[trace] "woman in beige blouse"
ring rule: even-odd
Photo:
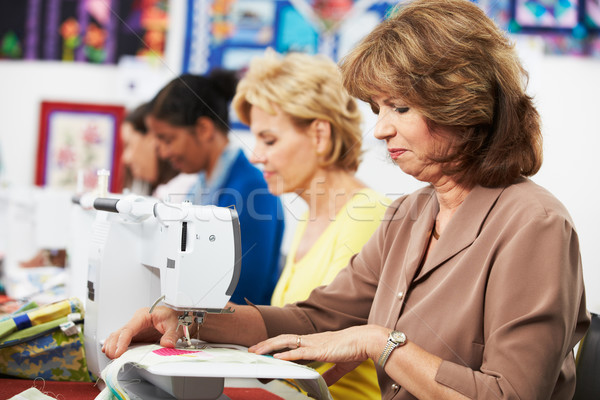
[[[539,170],[542,160],[542,143],[539,116],[524,88],[526,75],[509,40],[479,8],[467,0],[417,0],[402,7],[365,38],[341,63],[344,84],[351,94],[370,103],[378,118],[374,136],[386,142],[391,159],[405,172],[431,185],[394,202],[376,233],[331,284],[314,290],[306,301],[283,307],[237,307],[234,316],[210,316],[199,332],[205,340],[247,344],[253,352],[261,354],[276,352],[275,357],[287,360],[317,360],[337,363],[324,377],[329,384],[368,358],[376,362],[383,399],[571,399],[575,388],[575,367],[572,349],[589,327],[577,234],[568,212],[554,196],[528,179]],[[131,340],[161,339],[161,345],[172,346],[180,335],[176,330],[177,313],[164,308],[150,315],[140,312],[105,343],[105,353],[112,358],[123,354]]]

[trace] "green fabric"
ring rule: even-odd
[[[13,317],[13,316],[32,309],[39,307],[39,305],[35,302],[28,302],[20,308],[13,313],[2,317],[0,317],[0,322],[1,322],[8,319]]]
[[[23,306],[18,310],[12,314],[5,316],[0,319],[0,344],[4,337],[4,336],[16,330],[16,325],[14,322],[13,317],[20,314],[33,309],[38,308],[37,303],[33,302],[29,302]]]
[[[10,334],[16,330],[16,325],[13,319],[7,319],[5,320],[0,322],[0,340],[4,341],[4,337]]]
[[[68,335],[59,328],[61,324],[69,321],[69,314],[78,313],[83,319],[83,307],[80,300],[74,298],[32,309],[25,311],[32,324],[29,328],[17,330],[14,319],[25,313],[14,313],[11,318],[0,322],[0,332],[4,332],[0,337],[0,373],[21,378],[34,379],[39,377],[47,380],[60,381],[77,381],[90,382],[91,378],[87,368],[83,343],[84,339],[81,320],[76,326],[78,327],[74,334]]]
[[[20,338],[37,335],[45,330],[39,330],[40,326],[45,325],[45,329],[51,329],[56,327],[61,323],[67,321],[62,321],[54,326],[45,324],[55,322],[61,318],[65,318],[72,313],[83,313],[83,307],[79,299],[75,298],[71,298],[43,306],[24,310],[12,314],[6,319],[0,321],[0,345],[4,344],[9,336],[16,332],[16,333],[20,334]],[[18,327],[15,321],[19,319],[24,319],[29,321],[30,327],[17,331]]]
[[[2,338],[0,342],[0,346],[10,345],[14,341],[19,341],[25,339],[29,337],[34,337],[44,332],[53,330],[59,327],[61,324],[69,321],[69,317],[64,317],[45,323],[39,324],[26,329],[17,331],[5,337],[1,334],[0,337]]]

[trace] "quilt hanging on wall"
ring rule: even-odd
[[[117,63],[121,55],[148,55],[163,56],[168,20],[167,0],[0,0],[0,59],[52,60],[63,61],[77,61],[95,63]]]
[[[252,57],[270,47],[281,53],[296,51],[325,54],[337,61],[359,40],[376,26],[398,2],[394,1],[362,0],[187,0],[188,4],[184,53],[183,72],[204,73],[215,67],[234,69],[244,68]],[[574,54],[600,57],[600,0],[476,0],[477,4],[502,28],[512,33],[521,34],[540,35],[544,41],[547,52],[558,54]]]
[[[509,5],[510,21],[508,28],[511,33],[540,35],[544,41],[546,52],[554,54],[564,54],[600,57],[600,0],[511,0]]]
[[[325,54],[336,60],[343,55],[361,38],[383,19],[386,13],[395,5],[397,1],[358,0],[188,0],[188,6],[185,48],[184,55],[184,72],[203,74],[215,67],[223,67],[229,69],[240,69],[245,67],[254,55],[262,54],[266,48],[270,47],[281,53],[296,51]]]

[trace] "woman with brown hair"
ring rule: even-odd
[[[374,136],[386,142],[391,159],[406,173],[430,185],[395,201],[388,210],[386,218],[367,244],[331,284],[314,290],[306,301],[284,307],[238,307],[233,316],[211,316],[199,332],[204,340],[252,345],[249,350],[261,354],[281,351],[273,356],[287,360],[319,360],[337,363],[324,376],[329,384],[366,359],[375,360],[383,399],[572,399],[575,387],[575,364],[572,350],[589,326],[578,239],[572,219],[563,205],[550,193],[527,178],[539,170],[542,153],[539,117],[525,89],[526,75],[509,40],[476,5],[466,0],[419,0],[400,6],[398,11],[372,31],[341,63],[344,84],[351,94],[370,103],[378,118]],[[105,352],[112,357],[120,355],[132,338],[136,340],[161,337],[161,345],[174,346],[177,313],[165,308],[151,315],[139,313],[105,344]]]

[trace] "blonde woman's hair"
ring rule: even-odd
[[[372,100],[374,96],[381,94],[404,101],[423,115],[432,133],[439,127],[449,128],[455,135],[452,140],[453,150],[450,155],[433,160],[443,163],[443,171],[467,185],[479,184],[488,187],[504,186],[515,182],[523,176],[531,176],[539,170],[542,162],[542,141],[539,117],[531,98],[524,92],[528,77],[519,60],[513,46],[501,30],[474,4],[467,0],[417,0],[406,4],[400,4],[395,12],[368,35],[345,58],[341,64],[344,85],[352,95],[370,103],[378,111]]]
[[[318,119],[328,121],[331,127],[331,145],[324,157],[323,166],[331,166],[355,172],[360,162],[362,137],[360,125],[361,117],[356,101],[349,95],[342,85],[339,67],[332,61],[324,56],[293,53],[282,56],[269,49],[263,56],[252,60],[246,73],[238,85],[236,94],[231,104],[242,122],[250,125],[250,107],[255,106],[268,113],[275,115],[274,104],[290,117],[295,126],[301,129],[308,127],[312,121]]]

